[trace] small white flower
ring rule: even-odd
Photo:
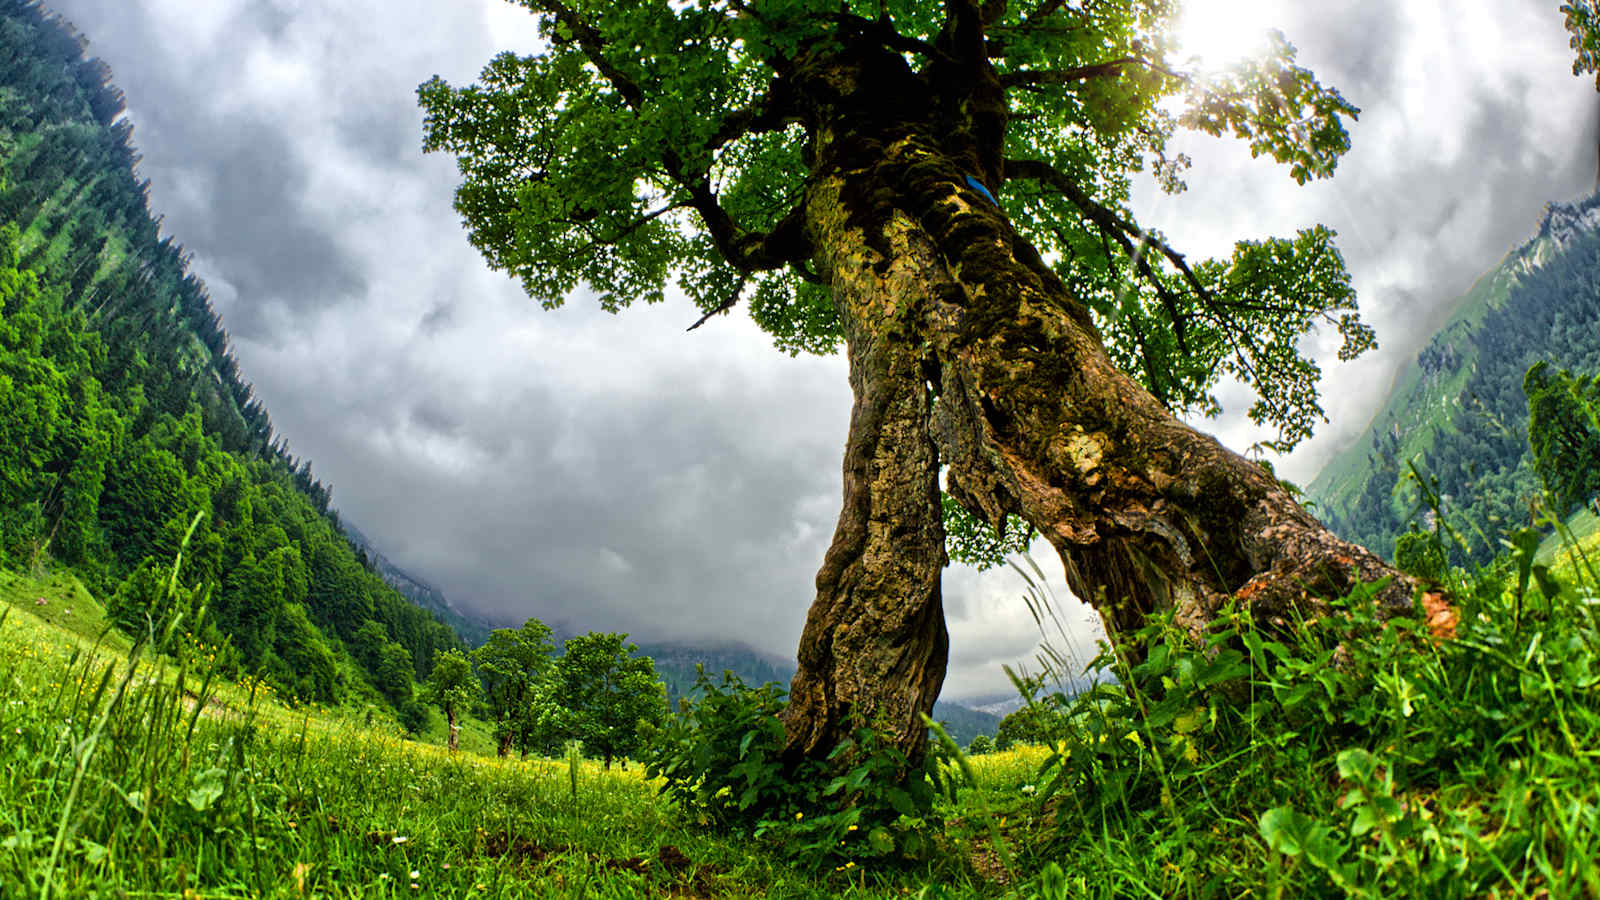
[[[408,841],[408,837],[401,835],[397,835],[392,838],[392,844],[402,844]]]
[[[412,870],[409,874],[410,879],[414,881],[420,879],[421,875],[420,870]]]
[[[1033,795],[1036,791],[1036,787],[1032,784],[1025,784],[1020,789],[1023,794],[1028,795]]]

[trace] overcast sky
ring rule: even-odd
[[[470,249],[450,201],[457,180],[452,159],[423,156],[415,87],[434,74],[466,84],[497,50],[533,48],[532,16],[499,0],[45,0],[84,31],[125,92],[155,211],[189,251],[277,428],[334,490],[334,504],[401,566],[438,585],[458,607],[503,622],[534,615],[570,629],[623,629],[642,639],[730,639],[791,656],[840,504],[840,463],[850,401],[842,359],[788,358],[738,314],[684,334],[697,315],[683,301],[607,315],[580,296],[557,312],[542,311]],[[1556,0],[1369,0],[1345,3],[1203,0],[1189,14],[1191,44],[1220,60],[1276,24],[1301,48],[1301,59],[1363,109],[1351,150],[1334,180],[1300,189],[1284,172],[1232,143],[1186,137],[1195,165],[1186,195],[1140,191],[1140,216],[1192,255],[1227,253],[1234,239],[1284,235],[1321,221],[1337,229],[1368,320],[1377,327],[1382,350],[1329,370],[1324,402],[1332,421],[1281,469],[1301,481],[1366,426],[1392,378],[1474,278],[1532,233],[1545,202],[1572,200],[1594,186],[1597,102],[1592,82],[1574,77]],[[950,569],[944,586],[953,644],[947,696],[956,699],[1004,689],[999,663],[1029,658],[1038,637],[1017,574]],[[1205,425],[1240,450],[1260,437],[1234,415]],[[1065,616],[1090,641],[1083,610]],[[1330,359],[1333,340],[1312,338]],[[1036,556],[1059,573],[1052,553]]]

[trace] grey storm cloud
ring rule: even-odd
[[[1178,246],[1209,255],[1225,254],[1234,239],[1284,235],[1320,222],[1334,228],[1358,293],[1363,316],[1376,330],[1381,348],[1350,364],[1333,359],[1338,336],[1325,331],[1311,341],[1324,366],[1323,404],[1331,420],[1295,453],[1277,461],[1280,473],[1308,482],[1327,459],[1358,436],[1375,414],[1396,371],[1412,358],[1478,276],[1533,233],[1547,202],[1572,200],[1594,188],[1595,173],[1594,83],[1572,77],[1562,18],[1542,2],[1460,3],[1443,0],[1413,0],[1407,3],[1283,4],[1282,28],[1300,50],[1298,59],[1362,110],[1350,129],[1352,144],[1333,179],[1298,187],[1270,160],[1252,158],[1237,142],[1190,136],[1180,138],[1195,161],[1186,193],[1173,197],[1144,184],[1136,200],[1146,223],[1168,231]],[[1270,436],[1234,412],[1204,426],[1238,449]],[[1249,394],[1229,385],[1219,393],[1230,411],[1248,406]]]
[[[542,311],[470,249],[450,202],[457,175],[450,159],[423,156],[415,86],[436,73],[457,84],[470,81],[495,52],[535,47],[531,16],[497,0],[46,0],[83,30],[125,91],[155,209],[210,287],[244,368],[286,439],[334,489],[334,504],[400,565],[437,584],[459,607],[505,623],[533,615],[570,629],[617,628],[643,639],[742,640],[770,652],[792,654],[840,505],[840,461],[850,401],[842,360],[784,357],[743,317],[720,318],[686,336],[696,312],[682,299],[612,317],[581,295],[560,310]],[[1195,161],[1188,193],[1171,198],[1142,185],[1135,199],[1139,216],[1193,255],[1227,254],[1234,239],[1286,234],[1321,221],[1335,228],[1383,350],[1358,363],[1327,366],[1342,387],[1324,397],[1332,421],[1283,470],[1300,479],[1366,424],[1389,381],[1469,282],[1533,230],[1544,202],[1569,199],[1594,184],[1596,107],[1592,83],[1572,77],[1559,15],[1547,0],[1363,0],[1337,4],[1269,3],[1307,65],[1363,109],[1337,178],[1303,188],[1234,142],[1184,138]],[[1039,637],[1017,573],[951,568],[943,585],[953,644],[947,696],[976,696],[1006,689],[999,664],[1031,659]],[[1067,597],[1050,550],[1036,550],[1080,657],[1098,634],[1085,609]],[[1261,437],[1235,413],[1206,425],[1240,448]],[[1220,16],[1235,0],[1192,0]],[[1324,334],[1311,342],[1328,359],[1335,344]],[[1231,409],[1249,405],[1237,392],[1223,391]]]

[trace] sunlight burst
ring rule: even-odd
[[[1178,59],[1198,58],[1200,68],[1213,70],[1222,69],[1265,51],[1268,45],[1267,34],[1270,29],[1278,26],[1283,17],[1281,0],[1184,0],[1178,21],[1176,35],[1179,45]]]

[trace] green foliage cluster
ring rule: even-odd
[[[437,706],[445,715],[447,720],[449,749],[454,752],[458,747],[458,718],[479,695],[479,683],[473,676],[471,664],[466,655],[458,648],[445,651],[436,651],[431,672],[423,686],[422,699]]]
[[[1527,399],[1529,418],[1528,431],[1532,454],[1532,468],[1542,481],[1553,513],[1564,518],[1574,506],[1600,498],[1600,375],[1588,378],[1563,370],[1554,373],[1547,362],[1541,361],[1528,370],[1523,386]]]
[[[1409,531],[1396,538],[1394,553],[1394,563],[1402,571],[1436,583],[1445,579],[1449,566],[1443,547],[1436,534],[1417,531]]]
[[[84,40],[32,0],[0,0],[0,288],[0,564],[20,569],[64,565],[109,599],[111,619],[133,636],[160,631],[171,621],[160,588],[162,573],[197,513],[202,514],[180,577],[183,588],[209,603],[206,631],[194,639],[218,647],[227,670],[259,672],[293,696],[323,704],[377,692],[405,711],[415,679],[426,676],[436,652],[460,647],[456,634],[394,593],[353,550],[328,506],[329,490],[275,437],[265,410],[240,375],[203,285],[189,273],[183,248],[160,236],[139,180],[121,97],[102,62],[84,59]]]
[[[653,732],[645,750],[646,774],[663,779],[661,790],[697,820],[764,840],[808,869],[832,865],[841,870],[872,861],[915,859],[929,851],[941,821],[932,811],[937,792],[937,757],[930,753],[924,770],[913,770],[906,757],[869,727],[858,728],[824,760],[785,760],[782,714],[787,702],[781,685],[771,682],[752,689],[728,671],[716,683],[701,670],[693,699],[681,698],[679,711]]]
[[[1023,699],[1023,705],[1003,718],[998,727],[994,740],[994,750],[1005,751],[1019,744],[1046,745],[1066,729],[1067,718],[1065,707],[1069,701],[1065,694],[1053,692],[1043,693],[1044,676],[1023,676],[1014,680]]]
[[[1561,5],[1560,10],[1565,16],[1565,25],[1571,34],[1570,45],[1575,52],[1572,70],[1574,75],[1596,73],[1596,87],[1600,90],[1600,9],[1594,0],[1572,0]]]
[[[1368,434],[1366,456],[1347,498],[1319,496],[1316,511],[1340,536],[1373,549],[1391,548],[1427,509],[1429,493],[1443,497],[1439,512],[1445,526],[1468,537],[1465,547],[1446,542],[1452,564],[1486,563],[1499,552],[1498,530],[1530,522],[1530,506],[1544,490],[1530,448],[1529,407],[1523,388],[1530,369],[1541,362],[1578,372],[1600,372],[1600,232],[1576,227],[1561,236],[1564,244],[1553,246],[1560,219],[1587,219],[1600,205],[1600,194],[1570,207],[1551,209],[1537,238],[1484,280],[1507,284],[1503,300],[1487,299],[1487,309],[1473,310],[1438,334],[1417,356],[1419,387],[1409,408],[1390,408],[1379,414]],[[1431,384],[1445,391],[1423,390]]]
[[[555,660],[540,691],[538,730],[549,740],[564,743],[570,740],[581,741],[587,754],[600,757],[608,769],[614,759],[629,757],[641,747],[641,728],[659,721],[666,711],[664,686],[656,679],[652,659],[636,654],[637,646],[626,642],[626,634],[593,632],[566,640],[562,655]]]
[[[621,634],[593,632],[566,640],[561,655],[553,657],[552,631],[537,619],[529,619],[521,628],[492,630],[488,642],[473,652],[489,717],[493,720],[499,756],[505,757],[514,746],[525,758],[530,752],[551,755],[573,742],[579,742],[587,754],[602,759],[607,769],[616,758],[626,759],[639,751],[642,734],[665,714],[666,687],[657,679],[654,662]]]
[[[498,754],[504,758],[514,746],[524,756],[542,749],[548,742],[541,739],[538,725],[539,691],[549,670],[554,647],[550,629],[537,619],[530,619],[517,629],[496,629],[491,631],[486,642],[471,653],[482,685],[487,717],[493,722]]]

